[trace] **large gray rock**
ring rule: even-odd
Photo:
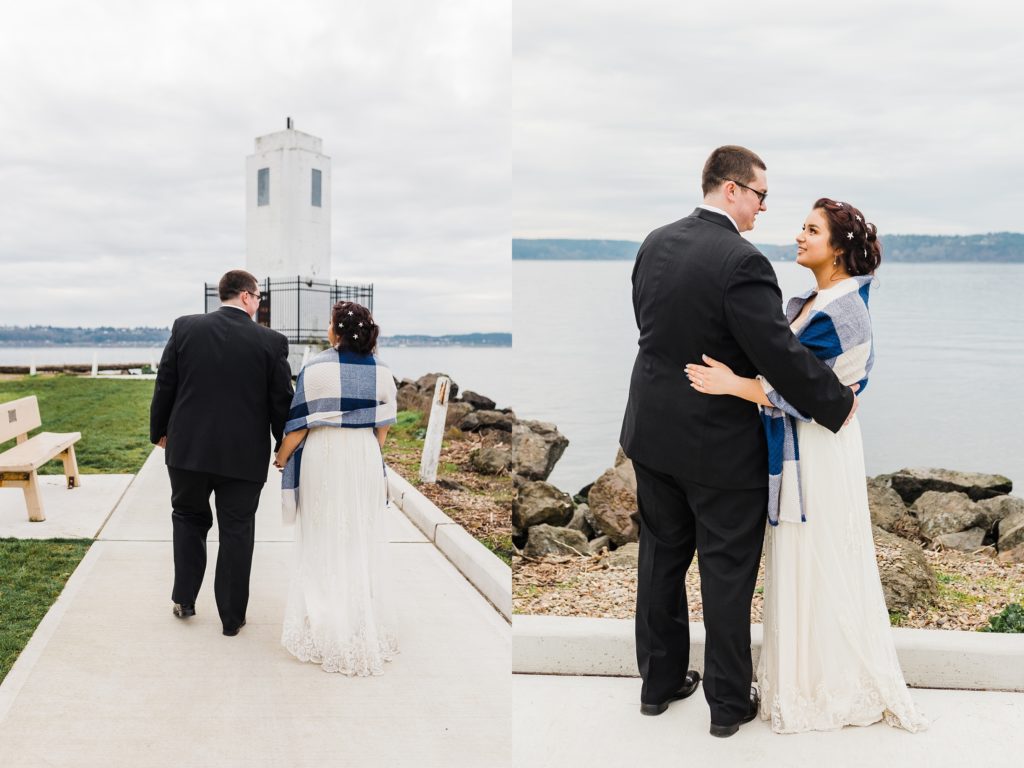
[[[1007,551],[1024,544],[1024,509],[1012,512],[1000,520],[998,528],[999,534],[997,548],[1000,552]]]
[[[472,412],[472,407],[470,404],[461,402],[449,402],[446,414],[445,424],[446,428],[454,427],[458,427],[467,415]]]
[[[432,397],[434,393],[437,378],[444,376],[448,377],[450,382],[449,401],[453,400],[457,397],[459,390],[459,385],[446,374],[442,373],[429,373],[416,380],[416,385],[420,391],[428,395],[428,397]]]
[[[510,445],[497,444],[499,445],[483,447],[472,452],[469,457],[471,466],[478,472],[484,474],[497,475],[509,472],[512,462],[512,454]]]
[[[485,429],[494,429],[511,433],[515,422],[515,414],[492,410],[470,410],[461,420],[458,427],[465,432],[473,432]],[[473,408],[468,404],[462,404],[466,407]]]
[[[593,538],[595,534],[594,530],[588,519],[590,515],[589,506],[585,504],[581,504],[575,508],[572,518],[565,526],[571,529],[580,531],[589,539]]]
[[[1009,563],[1024,563],[1024,542],[1010,549],[999,551],[997,558],[1000,562]]]
[[[905,468],[889,475],[880,475],[878,479],[887,478],[906,504],[911,505],[923,494],[929,490],[942,493],[959,492],[965,493],[971,500],[976,501],[1009,493],[1012,489],[1012,481],[1004,476],[992,474],[963,472],[937,468]]]
[[[901,528],[905,527],[904,518],[909,518],[908,510],[902,499],[891,486],[887,479],[881,478],[867,478],[867,490],[869,506],[872,523],[890,532],[900,532],[895,530],[899,524],[903,524]]]
[[[546,480],[569,443],[568,439],[559,432],[554,424],[536,421],[519,421],[514,424],[512,431],[512,458],[513,470],[517,473],[532,480]]]
[[[581,555],[585,556],[589,554],[586,538],[578,531],[552,526],[545,524],[540,524],[529,529],[527,542],[524,548],[524,553],[531,557],[542,557],[546,555]]]
[[[873,535],[879,572],[887,607],[890,611],[906,613],[912,608],[926,603],[937,594],[937,580],[919,546],[874,525]]]
[[[921,535],[928,540],[932,540],[941,535],[960,532],[978,526],[984,519],[984,513],[966,494],[959,492],[946,493],[934,491],[926,491],[912,504],[911,511],[917,518]]]
[[[983,511],[985,519],[983,526],[990,532],[995,531],[998,523],[999,532],[1003,530],[1002,521],[1008,517],[1018,513],[1024,513],[1024,499],[1014,496],[1005,495],[988,499],[978,502],[979,509]]]
[[[590,512],[595,522],[595,529],[609,536],[614,543],[621,546],[627,543],[637,541],[639,532],[636,493],[636,478],[632,463],[628,460],[604,472],[591,488],[588,497]]]
[[[950,533],[937,536],[933,539],[933,544],[939,546],[945,550],[955,550],[967,552],[973,552],[982,548],[986,533],[986,529],[979,527],[974,527],[958,533]]]
[[[628,543],[611,552],[603,558],[602,562],[607,566],[611,568],[630,568],[634,569],[638,567],[639,543]]]
[[[424,393],[416,386],[415,382],[403,382],[397,391],[397,408],[401,411],[415,411],[429,415],[431,407],[432,392],[428,394]]]
[[[460,398],[461,401],[469,404],[476,410],[494,410],[496,406],[496,402],[485,396],[472,391],[464,391]]]
[[[588,549],[591,554],[599,554],[602,549],[609,548],[611,544],[611,541],[609,537],[605,535],[601,535],[588,542]]]
[[[571,497],[553,485],[540,481],[525,483],[519,487],[512,506],[512,523],[516,528],[525,529],[541,524],[548,524],[556,526],[564,526],[573,519],[574,509]]]

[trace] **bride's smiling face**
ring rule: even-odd
[[[803,225],[802,230],[796,237],[797,249],[797,263],[809,269],[813,269],[827,263],[832,263],[835,259],[836,255],[830,243],[830,231],[828,222],[823,212],[819,209],[812,209],[808,215]]]

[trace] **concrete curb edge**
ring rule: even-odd
[[[911,687],[995,691],[1024,691],[1024,636],[960,631],[893,628],[895,646],[906,681]],[[638,676],[635,654],[633,620],[517,615],[512,620],[513,637],[512,668],[513,673],[597,676]],[[691,667],[703,672],[705,632],[703,623],[690,623]],[[756,624],[751,627],[752,653],[756,665],[762,638],[762,625]]]
[[[387,471],[390,499],[426,537],[497,610],[508,622],[512,619],[511,568],[445,514],[390,466]]]

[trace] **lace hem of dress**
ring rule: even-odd
[[[781,692],[773,690],[766,680],[761,682],[761,719],[771,721],[772,730],[777,733],[836,730],[845,726],[867,726],[884,719],[887,724],[914,733],[927,729],[929,723],[917,710],[902,679],[885,684],[871,678],[864,678],[849,686],[843,686],[841,694],[836,694],[820,684],[809,697],[797,691]]]
[[[393,659],[399,652],[397,640],[392,633],[381,627],[376,627],[376,639],[370,640],[366,626],[362,627],[345,641],[341,642],[333,638],[318,637],[311,627],[308,618],[301,622],[285,622],[282,633],[282,645],[293,655],[301,661],[319,664],[325,672],[334,672],[350,676],[377,676],[383,674],[383,664]]]

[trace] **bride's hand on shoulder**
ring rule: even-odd
[[[705,365],[697,364],[688,364],[684,369],[692,387],[702,394],[719,395],[733,395],[737,390],[740,380],[727,365],[711,358],[706,355],[701,355]]]

